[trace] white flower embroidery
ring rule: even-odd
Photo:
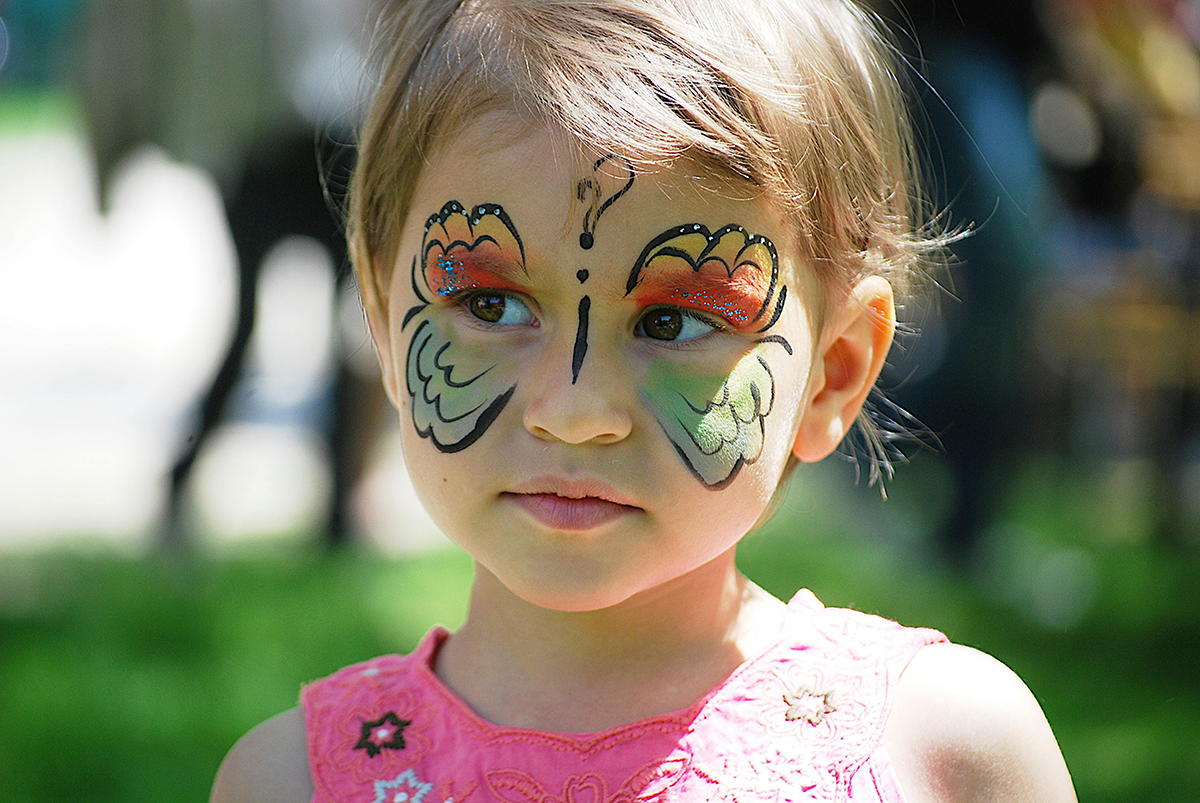
[[[759,719],[768,733],[785,741],[797,741],[815,748],[819,745],[827,746],[839,739],[839,733],[847,729],[852,731],[860,719],[867,711],[857,691],[858,679],[837,676],[828,678],[814,668],[792,664],[776,667],[762,685]]]
[[[414,772],[410,769],[405,771],[392,780],[388,781],[378,780],[374,782],[375,792],[375,799],[372,803],[421,803],[422,799],[432,788],[432,784],[420,781]]]
[[[771,801],[775,803],[796,803],[821,799],[822,788],[828,788],[832,778],[817,766],[817,760],[812,751],[794,743],[781,746],[777,742],[756,753],[742,757],[730,757],[725,760],[723,782],[735,791],[735,799],[746,800]]]
[[[785,721],[792,722],[803,720],[812,725],[820,724],[827,714],[835,712],[838,708],[831,703],[832,691],[826,691],[821,693],[805,688],[801,688],[795,694],[783,693],[783,700],[788,707],[784,713]]]
[[[750,758],[749,762],[759,778],[767,780],[772,786],[780,787],[785,793],[787,789],[799,789],[806,792],[820,784],[822,778],[814,764],[814,756],[806,750],[791,755],[775,746],[769,750]]]

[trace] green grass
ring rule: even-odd
[[[300,684],[375,654],[410,650],[433,622],[453,627],[461,620],[470,581],[470,561],[457,551],[393,561],[359,550],[331,556],[310,547],[206,556],[182,563],[100,554],[53,553],[0,556],[0,798],[9,803],[135,803],[166,800],[204,800],[222,755],[248,727],[295,704]],[[1169,550],[1129,539],[1079,538],[1070,503],[1030,482],[996,512],[1004,546],[966,570],[953,570],[940,560],[928,537],[948,504],[946,478],[937,462],[917,463],[892,487],[888,504],[842,482],[840,467],[800,473],[780,515],[741,546],[742,568],[766,588],[785,599],[803,584],[831,605],[846,605],[943,630],[956,641],[984,649],[1014,667],[1040,699],[1063,749],[1083,802],[1192,801],[1200,784],[1200,565],[1196,552]],[[1046,615],[1045,601],[1062,595],[1045,566],[1084,566],[1084,607],[1075,606],[1069,622]]]
[[[3,559],[0,569],[0,732],[0,796],[9,803],[111,801],[204,800],[221,757],[241,733],[265,718],[295,705],[300,684],[377,653],[410,650],[431,623],[458,624],[470,581],[470,561],[456,553],[433,555],[417,561],[383,561],[361,554],[330,557],[314,551],[285,556],[199,560],[182,567],[109,556],[42,555]]]

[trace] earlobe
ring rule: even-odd
[[[872,276],[860,282],[848,295],[838,316],[831,322],[814,360],[807,403],[793,447],[793,454],[803,462],[815,462],[829,455],[843,439],[860,411],[882,368],[894,335],[896,322],[892,287],[884,277]]]

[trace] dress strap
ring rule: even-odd
[[[445,631],[436,627],[427,634],[414,652],[408,656],[386,655],[346,667],[327,677],[306,685],[301,690],[300,701],[306,724],[306,741],[310,772],[314,783],[313,803],[328,803],[349,800],[365,786],[369,789],[380,777],[401,778],[431,750],[431,744],[424,734],[423,714],[412,691],[415,668],[424,664],[445,639]]]
[[[890,620],[846,609],[826,608],[810,591],[802,590],[789,603],[781,642],[722,692],[714,707],[730,719],[723,731],[739,734],[740,748],[731,752],[726,745],[697,745],[696,771],[749,799],[789,801],[847,801],[853,776],[880,748],[900,673],[920,648],[946,639],[934,630],[906,628]]]

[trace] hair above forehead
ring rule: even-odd
[[[407,0],[395,4],[380,20],[373,49],[377,87],[359,142],[359,159],[351,185],[349,230],[351,250],[362,288],[386,305],[386,289],[415,185],[428,155],[483,115],[500,110],[529,125],[544,125],[563,131],[589,152],[620,154],[636,166],[668,165],[683,157],[702,174],[749,184],[770,194],[790,212],[801,244],[826,286],[845,285],[868,273],[886,273],[900,288],[933,238],[923,238],[913,215],[917,193],[910,132],[888,45],[870,15],[846,0]]]

